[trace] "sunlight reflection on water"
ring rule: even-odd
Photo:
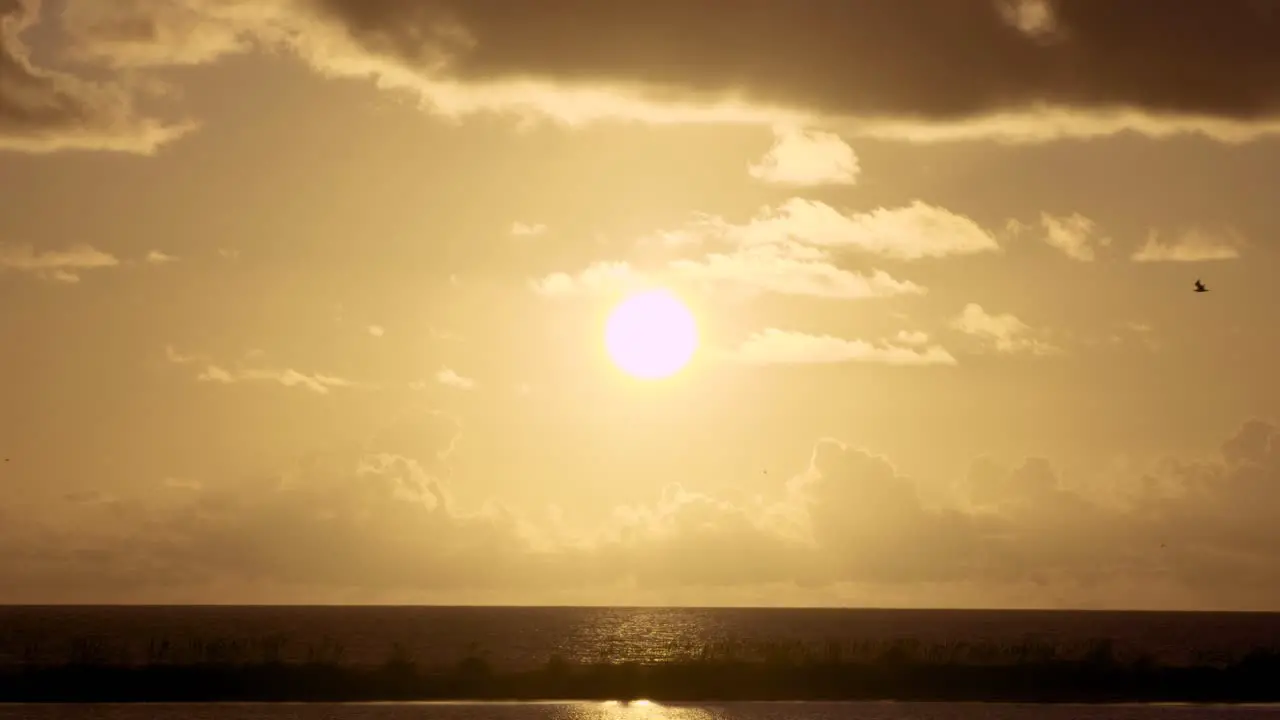
[[[1004,647],[1031,639],[1069,648],[1096,638],[1112,638],[1118,653],[1149,653],[1163,662],[1186,662],[1196,650],[1232,656],[1255,646],[1280,647],[1280,614],[1211,613],[1175,614],[846,610],[609,608],[163,607],[7,607],[0,607],[0,664],[17,661],[34,650],[36,660],[64,662],[79,638],[93,638],[105,644],[114,660],[127,663],[145,661],[152,641],[164,640],[175,648],[175,660],[198,660],[199,649],[211,643],[236,646],[251,656],[265,639],[277,644],[281,660],[305,661],[315,647],[341,647],[343,663],[372,667],[383,663],[398,643],[422,666],[451,666],[478,646],[496,669],[541,668],[553,654],[572,662],[658,662],[696,656],[709,646],[803,645],[820,652],[833,642],[852,653],[865,644],[911,639],[925,645],[984,642]]]
[[[562,717],[566,720],[713,720],[718,716],[706,708],[689,706],[666,706],[646,700],[635,700],[630,702],[606,701],[601,703],[564,706],[565,713]]]

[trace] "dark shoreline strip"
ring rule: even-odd
[[[658,702],[848,700],[1031,702],[1046,703],[1280,703],[1280,652],[1256,651],[1226,666],[1158,666],[1145,659],[1124,664],[1102,655],[1081,660],[982,665],[885,660],[878,662],[765,662],[702,660],[653,664],[569,664],[555,657],[539,670],[497,673],[482,658],[470,657],[447,669],[420,669],[412,661],[392,660],[378,668],[358,668],[331,663],[153,664],[134,667],[84,664],[14,666],[0,671],[0,702],[325,702],[467,700],[612,700],[646,699]]]

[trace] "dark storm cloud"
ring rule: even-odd
[[[426,109],[450,116],[492,111],[577,124],[604,118],[654,123],[811,123],[852,135],[925,142],[953,139],[1047,140],[1135,131],[1154,137],[1193,132],[1232,142],[1280,131],[1280,0],[789,0],[120,0],[69,0],[60,20],[69,42],[65,56],[114,68],[189,66],[260,48],[292,52],[326,76],[371,77],[385,87],[418,92]]]
[[[621,0],[308,0],[325,17],[340,22],[367,51],[419,66],[446,58],[446,74],[467,80],[524,79],[639,84],[675,94],[682,90],[710,96],[742,90],[752,100],[840,115],[955,120],[1040,104],[1092,109],[1138,109],[1152,113],[1251,120],[1275,117],[1280,102],[1280,0],[1226,0],[1174,2],[1167,0],[854,0]]]
[[[170,126],[138,116],[126,92],[117,87],[96,85],[72,75],[38,67],[32,63],[21,34],[36,23],[40,10],[39,0],[0,0],[0,150],[13,149],[39,152],[70,148],[90,148],[150,152],[162,143],[185,132],[186,127]]]

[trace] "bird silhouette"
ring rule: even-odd
[[[1208,288],[1200,281],[1202,280],[1196,279],[1194,287],[1194,292],[1200,293],[1208,291]]]

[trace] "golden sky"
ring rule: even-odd
[[[0,602],[372,602],[1238,608],[1280,607],[1280,342],[1274,190],[1280,186],[1280,1],[861,0],[0,0],[0,520]],[[607,321],[620,300],[655,287],[690,311],[699,344],[688,365],[666,378],[640,379],[606,351]],[[667,347],[661,322],[657,339],[622,332],[632,347]]]

